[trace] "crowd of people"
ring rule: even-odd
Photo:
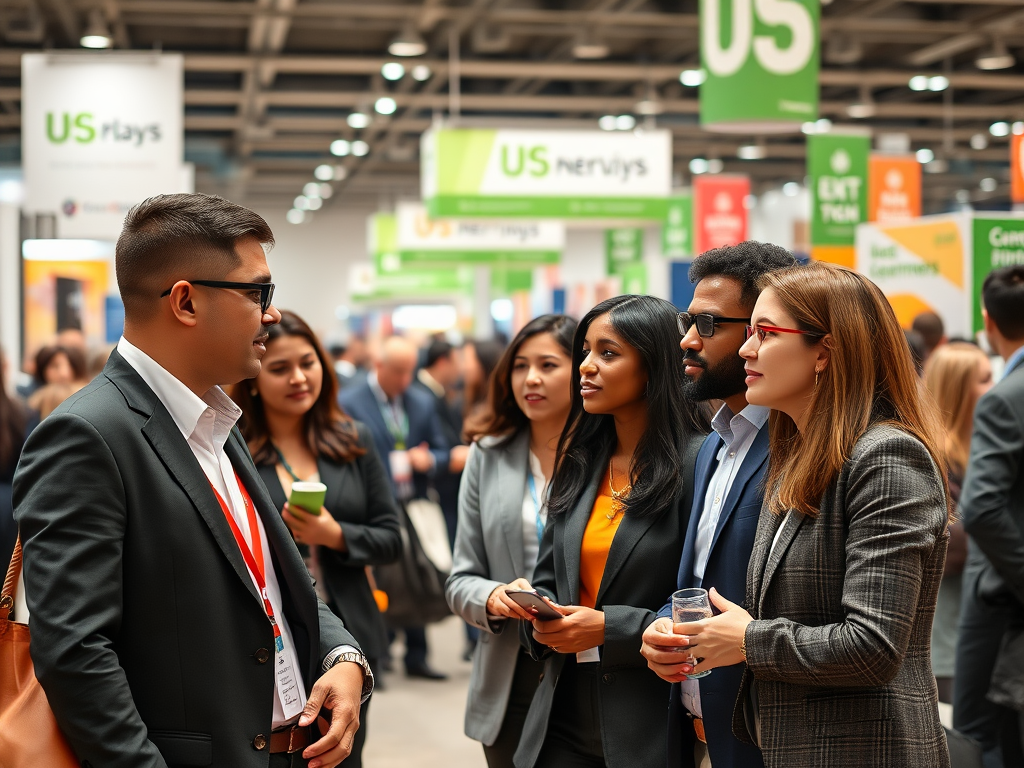
[[[1024,267],[998,268],[981,286],[986,350],[970,340],[947,339],[939,316],[924,314],[904,331],[881,290],[857,272],[820,262],[802,266],[782,247],[750,241],[701,254],[690,269],[694,297],[685,311],[653,296],[623,295],[601,302],[578,320],[553,313],[530,320],[510,341],[356,337],[326,347],[298,313],[276,308],[266,253],[274,236],[260,216],[217,197],[169,194],[130,211],[115,253],[126,331],[99,371],[88,365],[83,340],[69,333],[35,355],[31,381],[0,373],[0,553],[9,558],[19,532],[24,564],[14,617],[30,625],[34,670],[65,738],[82,766],[246,765],[361,766],[372,689],[386,684],[395,637],[404,637],[404,674],[429,681],[445,678],[431,663],[425,626],[450,611],[465,620],[465,658],[472,661],[464,731],[481,745],[489,768],[739,768],[880,765],[958,768],[962,746],[991,768],[1024,765],[1024,566]],[[673,615],[684,590],[708,601],[699,617]],[[954,731],[940,725],[939,702],[953,703]],[[323,489],[322,502],[310,508],[296,491]]]

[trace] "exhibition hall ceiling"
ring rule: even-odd
[[[115,49],[184,52],[186,159],[197,163],[196,188],[255,203],[287,205],[321,164],[341,166],[332,204],[355,197],[387,201],[419,193],[419,137],[435,120],[470,126],[616,128],[655,126],[672,130],[677,184],[688,183],[693,158],[709,160],[713,169],[750,174],[755,193],[805,178],[805,136],[800,133],[767,136],[710,134],[699,127],[698,0],[13,0],[0,0],[0,161],[17,162],[20,125],[20,53],[27,51],[79,48],[83,35],[107,30]],[[835,0],[822,4],[820,116],[836,127],[861,126],[879,134],[905,134],[925,164],[925,212],[947,210],[954,200],[985,207],[1008,202],[1008,135],[1024,115],[1024,0]],[[422,42],[422,55],[401,58],[392,51],[414,52]]]

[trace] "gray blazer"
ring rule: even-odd
[[[465,719],[465,735],[491,746],[498,736],[505,714],[520,646],[518,633],[515,627],[503,632],[508,620],[488,620],[485,602],[495,587],[522,577],[531,578],[525,567],[522,510],[527,480],[529,453],[529,432],[525,431],[506,444],[493,438],[485,438],[471,447],[463,475],[459,495],[459,514],[452,572],[446,584],[446,597],[452,610],[482,631],[474,656]]]
[[[753,726],[748,727],[751,677],[755,678],[762,748],[766,767],[821,768],[876,765],[929,768],[946,768],[950,762],[937,708],[937,691],[930,663],[930,632],[947,543],[947,503],[942,479],[928,452],[917,439],[891,426],[875,425],[860,438],[840,474],[822,500],[817,518],[793,513],[769,557],[782,518],[763,509],[748,570],[746,605],[755,619],[746,632],[747,665],[734,714],[734,730],[741,740],[752,740]]]

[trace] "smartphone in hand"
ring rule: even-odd
[[[516,590],[507,590],[505,594],[517,604],[532,614],[537,618],[543,620],[551,620],[563,617],[563,614],[559,612],[543,599],[536,591]]]

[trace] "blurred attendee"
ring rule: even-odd
[[[678,572],[677,589],[700,588],[710,584],[731,601],[742,603],[745,599],[747,570],[763,498],[768,456],[768,408],[747,403],[744,364],[738,353],[746,338],[744,331],[759,293],[758,280],[766,272],[795,265],[796,259],[786,249],[769,244],[751,241],[702,253],[690,268],[690,279],[697,283],[687,312],[678,315],[687,384],[683,393],[695,402],[719,401],[723,403],[712,421],[713,432],[704,442],[696,464],[695,497]],[[672,632],[672,605],[668,595],[666,604],[644,634],[643,654],[656,674],[674,684],[670,695],[668,755],[670,767],[700,766],[707,756],[713,765],[735,768],[762,768],[761,752],[754,746],[739,741],[732,732],[733,705],[740,687],[742,665],[727,667],[699,680],[683,680],[678,671],[682,658],[674,642],[682,637]]]
[[[464,423],[471,422],[482,412],[486,411],[486,401],[490,377],[505,348],[496,340],[474,340],[465,342],[462,348],[463,382],[463,397],[462,408]]]
[[[516,624],[509,628],[505,612],[495,607],[500,600],[517,614],[520,610],[503,594],[509,583],[516,587],[527,586],[533,575],[547,514],[548,483],[554,472],[557,444],[569,412],[572,342],[577,323],[564,315],[542,315],[524,326],[500,360],[490,381],[487,412],[478,429],[471,425],[469,437],[473,442],[460,494],[459,523],[452,573],[445,590],[451,609],[492,638],[477,644],[466,709],[465,733],[483,744],[489,768],[513,768],[513,757],[543,666],[522,650]]]
[[[561,605],[562,618],[523,624],[520,635],[536,659],[547,659],[544,674],[528,714],[516,758],[518,768],[578,766],[621,768],[664,768],[666,761],[666,702],[670,686],[650,672],[640,651],[642,634],[673,590],[693,497],[694,460],[708,426],[701,407],[684,398],[683,354],[679,347],[675,306],[652,296],[623,295],[601,302],[583,317],[572,342],[571,409],[559,445],[543,543],[533,580],[535,590]],[[503,597],[491,610],[510,619],[526,616]]]
[[[35,375],[37,383],[40,387],[50,384],[58,384],[83,386],[87,381],[86,359],[83,351],[76,347],[48,346],[43,348],[36,354],[35,367]]]
[[[7,358],[0,351],[0,566],[6,573],[6,565],[10,560],[17,536],[17,528],[13,517],[12,486],[14,473],[26,436],[28,425],[28,413],[18,400],[9,395],[6,384],[8,371]]]
[[[69,327],[63,329],[58,332],[55,342],[56,345],[69,349],[75,349],[83,353],[83,356],[87,351],[87,342],[85,334],[80,328]]]
[[[332,345],[331,354],[333,361],[333,368],[339,388],[344,388],[366,373],[366,367],[369,361],[366,343],[360,336],[352,335],[345,344]]]
[[[925,348],[925,359],[931,355],[939,346],[947,341],[945,334],[944,323],[939,315],[930,311],[926,311],[919,314],[913,319],[911,329],[921,335]]]
[[[944,768],[950,764],[929,657],[931,623],[946,550],[949,507],[933,413],[924,407],[903,333],[884,294],[861,274],[822,262],[766,273],[753,311],[749,338],[739,352],[746,362],[747,402],[772,408],[765,500],[749,565],[747,595],[750,611],[711,591],[712,604],[722,613],[702,621],[675,625],[700,663],[683,667],[697,673],[746,662],[734,723],[738,737],[759,744],[767,768],[885,765],[926,768]]]
[[[81,384],[59,383],[45,385],[35,390],[27,400],[27,404],[38,420],[46,418],[62,403],[81,388]]]
[[[980,396],[989,390],[993,385],[992,367],[988,358],[975,344],[958,342],[941,345],[929,357],[925,365],[924,384],[937,406],[944,429],[945,440],[943,452],[951,499],[959,505],[961,488],[968,458],[975,406]],[[967,535],[960,520],[956,519],[950,526],[950,538],[932,631],[932,667],[937,680],[940,702],[952,703],[956,645],[960,611],[962,574],[967,554]]]
[[[322,598],[356,639],[373,670],[387,650],[386,630],[366,574],[366,567],[395,561],[401,553],[400,526],[388,479],[366,427],[348,417],[336,404],[337,388],[328,359],[308,325],[296,314],[282,309],[280,323],[270,327],[259,376],[236,386],[231,394],[242,410],[241,429],[260,475],[306,561]],[[287,503],[294,482],[318,482],[328,486],[323,508],[314,514]],[[360,726],[345,766],[359,766],[367,729],[368,699],[360,709]]]
[[[924,365],[926,359],[928,355],[928,351],[922,335],[918,332],[914,330],[905,330],[903,331],[908,348],[909,347],[916,374],[920,377],[923,373]]]
[[[374,369],[362,382],[353,384],[340,393],[339,400],[344,410],[367,426],[388,476],[393,496],[400,504],[415,498],[426,498],[429,485],[438,474],[447,471],[449,453],[435,405],[426,394],[410,386],[413,380],[417,359],[417,348],[406,339],[395,336],[386,340]],[[432,668],[427,662],[428,650],[424,626],[403,627],[406,644],[405,667],[408,676],[436,680],[446,679],[446,675]]]
[[[986,334],[993,349],[1005,362],[1003,379],[977,401],[967,469],[961,497],[964,526],[970,537],[968,558],[963,577],[963,597],[954,686],[954,728],[983,744],[986,768],[1024,766],[1021,744],[1020,701],[1015,702],[1016,709],[990,700],[990,682],[995,682],[993,672],[1004,638],[1011,639],[1024,625],[1024,462],[1024,264],[996,269],[985,278],[982,289],[983,314]],[[1018,674],[1024,672],[1024,660],[1016,658],[1013,664]]]

